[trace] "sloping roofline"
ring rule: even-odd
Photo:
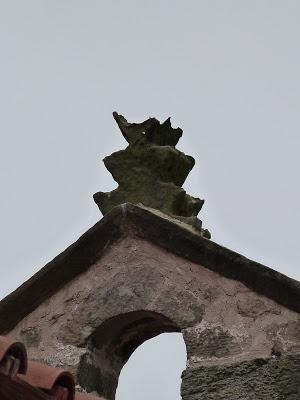
[[[163,214],[143,207],[127,203],[116,207],[80,237],[77,241],[56,257],[24,283],[0,302],[0,335],[9,332],[22,319],[78,275],[86,270],[99,259],[106,249],[122,238],[131,235],[145,239],[177,255],[199,264],[230,279],[238,280],[254,291],[265,296],[294,311],[300,313],[300,283],[270,268],[249,259],[210,240],[204,238],[195,232],[188,226],[170,218]]]

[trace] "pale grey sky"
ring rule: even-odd
[[[163,119],[171,115],[174,126],[181,126],[185,132],[178,148],[196,158],[196,164],[185,185],[187,192],[206,199],[200,218],[212,233],[213,240],[292,277],[300,280],[298,234],[300,225],[299,200],[300,55],[300,2],[291,0],[150,0],[103,1],[99,0],[0,0],[0,39],[1,61],[0,67],[1,197],[1,298],[9,293],[75,240],[101,217],[91,196],[98,190],[110,190],[116,186],[101,161],[102,157],[127,146],[110,114],[116,109],[131,121],[140,121],[150,116]],[[158,398],[156,387],[151,397]],[[152,369],[145,360],[145,370]]]

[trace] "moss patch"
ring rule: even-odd
[[[129,142],[129,146],[125,149],[114,153],[104,159],[105,166],[119,185],[117,189],[107,193],[99,192],[94,195],[94,199],[100,210],[104,215],[117,206],[124,203],[141,204],[161,211],[184,222],[190,224],[206,237],[210,237],[209,231],[202,229],[202,224],[197,216],[203,205],[204,201],[189,195],[181,187],[195,163],[194,159],[175,148],[178,141],[182,134],[182,130],[172,128],[169,119],[162,124],[153,117],[141,123],[130,123],[121,115],[114,113],[115,118],[125,139]]]

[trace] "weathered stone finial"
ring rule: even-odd
[[[118,151],[104,158],[104,164],[115,180],[119,184],[118,188],[108,193],[100,192],[94,194],[94,199],[103,215],[116,206],[127,202],[135,204],[142,203],[144,206],[159,210],[168,215],[191,225],[202,233],[204,237],[210,238],[210,234],[206,229],[202,229],[202,222],[196,217],[203,205],[204,201],[188,195],[182,187],[185,180],[195,163],[194,159],[175,148],[182,134],[182,130],[172,128],[169,118],[161,124],[157,119],[151,118],[141,123],[130,123],[121,115],[114,111],[113,115],[124,137],[129,145],[125,150]]]

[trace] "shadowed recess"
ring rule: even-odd
[[[121,370],[133,352],[145,341],[163,333],[170,332],[180,332],[180,328],[173,322],[161,314],[155,312],[143,311],[142,310],[118,315],[106,321],[97,328],[88,340],[88,344],[89,352],[82,357],[79,369],[79,384],[89,391],[96,391],[105,397],[110,400],[114,400],[119,377]]]

